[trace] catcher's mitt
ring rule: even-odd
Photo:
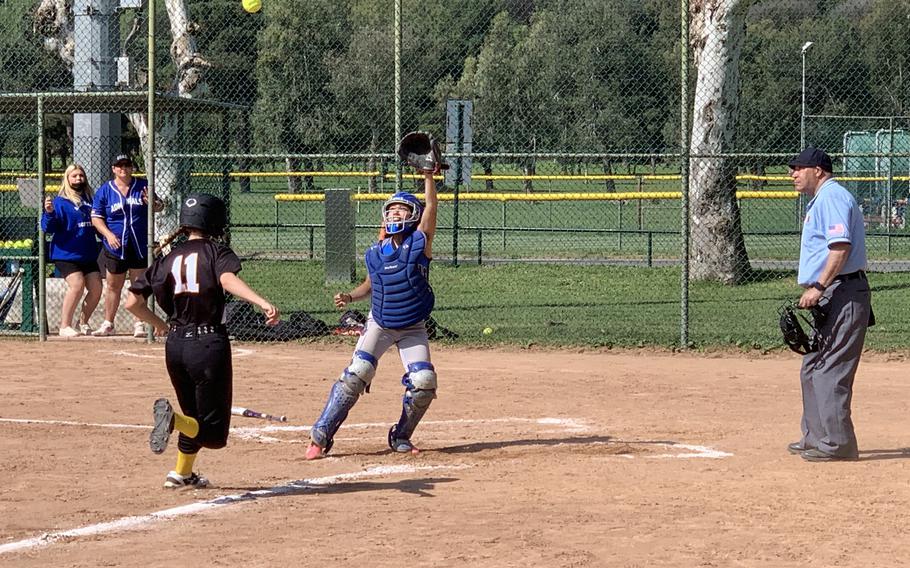
[[[405,135],[399,144],[397,152],[404,163],[414,168],[421,173],[437,173],[444,169],[448,169],[448,165],[443,162],[439,146],[435,139],[427,132],[417,131]]]
[[[818,351],[819,335],[818,330],[823,326],[826,315],[820,308],[814,307],[810,310],[812,321],[796,312],[796,306],[791,302],[787,302],[780,307],[778,311],[780,317],[779,322],[784,341],[790,349],[799,354],[805,354]],[[800,317],[809,327],[811,332],[811,336],[805,332],[799,322]]]

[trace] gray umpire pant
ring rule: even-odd
[[[871,294],[868,280],[864,277],[847,281],[836,281],[825,292],[820,306],[827,300],[827,317],[823,326],[818,330],[819,350],[804,356],[800,373],[803,407],[801,426],[804,446],[815,447],[827,453],[842,457],[854,458],[858,456],[858,448],[851,416],[851,405],[854,379],[861,355],[871,310]]]

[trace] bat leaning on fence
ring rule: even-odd
[[[0,295],[0,326],[4,323],[11,309],[14,300],[17,294],[21,281],[25,269],[21,268],[13,276],[5,290]]]
[[[287,422],[287,417],[283,415],[275,415],[259,412],[248,408],[236,406],[232,406],[231,411],[233,415],[241,416],[279,422]]]

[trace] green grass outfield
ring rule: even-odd
[[[679,346],[680,331],[679,270],[675,268],[643,268],[600,266],[510,264],[495,266],[453,266],[436,263],[430,273],[437,299],[434,316],[441,325],[460,334],[457,344],[489,344],[602,347]],[[796,286],[793,272],[759,272],[754,283],[733,287],[695,282],[690,289],[690,340],[695,348],[732,347],[767,350],[781,348],[777,309],[786,299],[796,299],[801,290]],[[349,287],[324,285],[323,264],[310,261],[246,261],[242,276],[286,311],[303,309],[330,324],[335,324],[340,313],[332,307],[331,295]],[[905,297],[910,291],[910,280],[903,274],[872,274],[873,304],[878,321],[868,334],[866,347],[884,351],[903,350],[910,342],[910,304]],[[362,301],[352,307],[367,312],[368,304]],[[492,335],[481,334],[485,326],[495,329]]]

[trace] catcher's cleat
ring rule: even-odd
[[[408,453],[416,455],[420,451],[417,447],[413,445],[409,439],[401,438],[396,438],[396,425],[390,428],[388,435],[388,443],[390,448],[397,453]]]
[[[192,472],[189,476],[183,476],[172,470],[167,476],[163,486],[164,488],[173,489],[192,488],[196,489],[208,487],[210,483],[208,479]]]
[[[149,439],[150,448],[154,454],[161,454],[166,450],[171,432],[174,430],[174,412],[172,407],[168,400],[164,398],[157,399],[153,406],[154,424]]]
[[[326,454],[326,450],[314,442],[311,441],[305,452],[305,460],[312,460],[324,458]]]

